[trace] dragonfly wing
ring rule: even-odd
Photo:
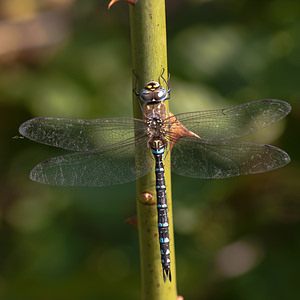
[[[135,160],[135,145],[133,144],[107,150],[103,150],[84,152],[80,152],[51,158],[40,163],[31,171],[30,178],[35,181],[46,184],[65,186],[106,186],[124,183],[132,181],[148,173],[151,167],[151,157],[144,141],[136,146],[145,152],[143,159]]]
[[[180,175],[199,178],[223,178],[232,177],[240,175],[252,174],[264,172],[279,168],[289,163],[290,159],[287,153],[276,147],[268,145],[240,142],[218,141],[205,140],[192,137],[184,137],[176,143],[172,151],[172,171]]]
[[[138,138],[145,134],[145,126],[142,120],[126,118],[99,119],[89,120],[58,118],[42,117],[29,120],[25,122],[20,126],[19,131],[23,136],[40,143],[74,151],[87,151],[103,149],[121,143],[135,140],[135,131]]]
[[[238,138],[249,134],[257,130],[268,126],[280,120],[290,112],[291,106],[287,103],[280,100],[266,99],[264,100],[255,101],[223,109],[177,114],[175,116],[186,128],[200,136],[203,139],[211,139],[218,140]]]

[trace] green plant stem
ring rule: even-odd
[[[171,195],[170,152],[164,160],[169,222],[170,240],[171,264],[172,282],[163,283],[163,278],[160,251],[158,239],[155,176],[154,167],[152,172],[137,181],[137,204],[141,265],[142,295],[142,300],[173,300],[177,299],[175,262],[174,245],[173,220]],[[154,80],[159,81],[163,69],[165,69],[164,76],[168,78],[167,63],[166,34],[165,11],[165,4],[164,0],[139,0],[134,6],[130,6],[130,18],[133,68],[138,77],[138,91],[149,81]],[[134,117],[141,118],[141,111],[135,95],[133,95],[133,103]],[[152,200],[145,199],[142,194],[146,192],[153,196]],[[133,75],[133,88],[135,88],[136,81]]]

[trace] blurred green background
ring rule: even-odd
[[[123,222],[136,214],[135,183],[103,188],[74,188],[46,186],[29,181],[29,171],[40,161],[63,152],[56,149],[17,138],[19,125],[30,117],[49,116],[81,118],[126,117],[132,116],[131,93],[131,65],[128,8],[126,3],[119,3],[107,11],[108,1],[92,0],[79,1],[67,0],[1,0],[0,5],[0,188],[1,209],[0,242],[0,300],[53,300],[140,299],[140,272],[137,228]],[[167,4],[168,54],[172,93],[170,108],[173,113],[224,107],[258,99],[275,98],[288,101],[293,107],[292,113],[278,124],[251,136],[248,140],[276,145],[289,153],[292,161],[288,166],[272,172],[223,180],[198,180],[172,175],[178,293],[188,299],[208,299],[221,300],[300,299],[300,180],[299,172],[300,58],[300,2],[291,0],[260,1],[256,0],[201,1],[197,0],[168,0]]]

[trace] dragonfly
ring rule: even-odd
[[[171,267],[170,256],[168,211],[165,178],[165,170],[164,159],[171,151],[171,170],[180,175],[197,178],[210,179],[227,178],[242,175],[261,173],[279,168],[289,163],[290,159],[287,153],[275,146],[237,141],[233,140],[245,136],[279,121],[290,112],[291,106],[286,102],[280,100],[270,99],[261,100],[221,109],[174,114],[167,112],[165,101],[170,98],[169,81],[163,80],[162,84],[156,81],[147,82],[141,91],[134,90],[141,108],[143,118],[117,118],[95,119],[90,120],[48,117],[41,117],[32,119],[25,122],[18,128],[21,135],[36,142],[72,151],[71,153],[48,159],[38,164],[30,173],[30,179],[40,183],[63,186],[108,186],[133,181],[151,172],[155,172],[157,201],[158,229],[164,283],[168,277],[171,282]],[[165,82],[166,88],[161,85]]]

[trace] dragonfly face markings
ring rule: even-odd
[[[171,163],[172,171],[180,175],[204,179],[225,178],[242,175],[260,173],[282,167],[291,161],[288,154],[276,147],[268,145],[242,142],[235,142],[230,140],[248,135],[257,130],[268,126],[284,118],[291,110],[290,105],[284,101],[271,99],[255,101],[223,109],[175,114],[168,114],[164,103],[170,96],[169,84],[164,80],[168,89],[163,88],[157,81],[150,81],[139,93],[135,92],[139,100],[143,103],[142,108],[143,119],[123,118],[98,119],[90,120],[44,117],[32,119],[25,122],[18,128],[21,135],[37,142],[73,151],[73,153],[48,159],[40,163],[31,171],[30,178],[40,183],[64,186],[105,186],[124,183],[135,180],[145,175],[151,170],[154,156],[155,165],[159,239],[164,279],[171,280],[166,189],[165,185],[163,161],[168,144],[172,150],[172,158]],[[135,155],[136,150],[143,152],[142,159]]]
[[[141,98],[139,99],[146,103],[158,103],[170,98],[169,97],[168,95],[169,93],[169,89],[168,91],[157,82],[155,81],[149,81],[141,91],[139,94],[135,94]]]

